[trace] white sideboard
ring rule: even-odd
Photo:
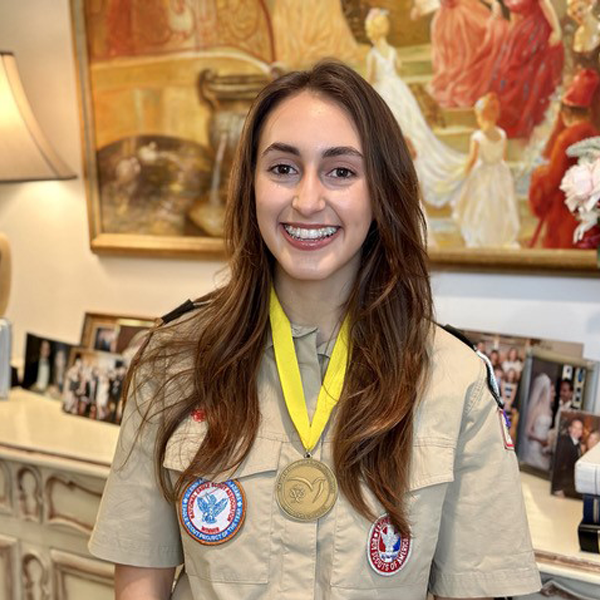
[[[16,389],[7,401],[0,402],[0,600],[113,600],[113,567],[90,556],[86,549],[118,435],[118,427],[64,414],[60,402]]]
[[[559,598],[563,600],[600,600],[600,555],[581,551],[578,543],[577,527],[582,518],[582,504],[580,500],[560,498],[550,495],[550,482],[529,474],[521,473],[522,485],[529,523],[538,564],[544,584],[543,593],[526,596],[527,600],[547,598]]]
[[[113,567],[90,556],[86,548],[118,436],[118,427],[62,413],[60,402],[19,390],[14,390],[8,401],[0,402],[0,600],[113,600]],[[526,596],[523,600],[550,598],[565,600],[600,600],[600,555],[581,552],[578,545],[577,528],[582,512],[581,501],[552,497],[549,492],[549,482],[527,474],[522,474],[523,491],[537,559],[545,586],[543,593]]]

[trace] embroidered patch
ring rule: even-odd
[[[374,522],[370,530],[367,547],[367,556],[370,565],[377,574],[384,576],[392,576],[404,567],[410,556],[412,546],[410,537],[405,538],[398,534],[390,522],[388,515],[383,515]]]
[[[205,545],[216,545],[224,543],[234,537],[240,529],[245,519],[246,503],[244,490],[239,482],[233,479],[222,483],[215,483],[199,478],[188,486],[181,498],[179,509],[179,518],[187,533],[198,542]]]
[[[193,420],[197,422],[202,422],[206,420],[206,415],[204,410],[202,409],[196,409],[192,411],[191,415]]]
[[[498,408],[498,413],[504,446],[507,450],[514,450],[514,443],[511,437],[510,432],[510,420],[508,416],[504,410]]]

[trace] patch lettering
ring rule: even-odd
[[[181,498],[178,512],[180,521],[188,534],[202,545],[218,545],[226,542],[233,538],[239,531],[245,519],[246,505],[245,493],[240,483],[236,480],[230,480],[220,483],[215,483],[199,478],[187,487]]]
[[[369,563],[373,570],[378,574],[384,576],[392,576],[401,570],[406,564],[410,556],[412,546],[410,537],[404,537],[397,533],[391,522],[387,514],[378,518],[373,524],[370,530],[367,545],[367,555]]]

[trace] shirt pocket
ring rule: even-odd
[[[269,579],[275,482],[282,442],[266,438],[257,437],[246,459],[229,479],[235,479],[244,490],[245,518],[240,530],[231,538],[221,544],[213,545],[206,545],[199,542],[189,534],[183,525],[179,523],[185,560],[187,574],[217,583],[266,584]],[[177,444],[168,443],[163,466],[171,471],[175,479],[189,464],[191,453]],[[223,481],[226,477],[220,477],[216,481]],[[181,499],[176,508],[180,511]],[[196,440],[195,447],[201,442]]]
[[[416,440],[414,444],[407,500],[411,529],[410,550],[401,568],[392,575],[381,575],[371,565],[369,559],[369,542],[373,524],[357,513],[341,494],[336,508],[335,539],[330,583],[332,587],[350,590],[377,590],[381,593],[387,589],[392,590],[402,587],[417,586],[427,587],[431,563],[436,547],[443,503],[448,482],[453,481],[454,449],[446,440]],[[385,512],[365,486],[364,495],[377,516],[382,516]],[[389,598],[381,594],[380,598]]]

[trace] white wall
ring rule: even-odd
[[[72,50],[68,0],[11,0],[0,4],[0,48],[15,53],[25,88],[39,121],[60,154],[80,174],[76,181],[12,185],[0,184],[0,229],[8,235],[13,246],[14,268],[13,289],[7,316],[13,323],[15,335],[14,355],[22,356],[25,331],[74,342],[78,340],[84,311],[95,311],[155,315],[164,313],[184,299],[196,296],[211,288],[220,263],[206,260],[184,261],[179,260],[99,257],[89,251],[86,202],[82,177],[75,69]],[[600,278],[590,278],[444,272],[433,274],[438,320],[469,328],[584,342],[586,357],[600,360]]]

